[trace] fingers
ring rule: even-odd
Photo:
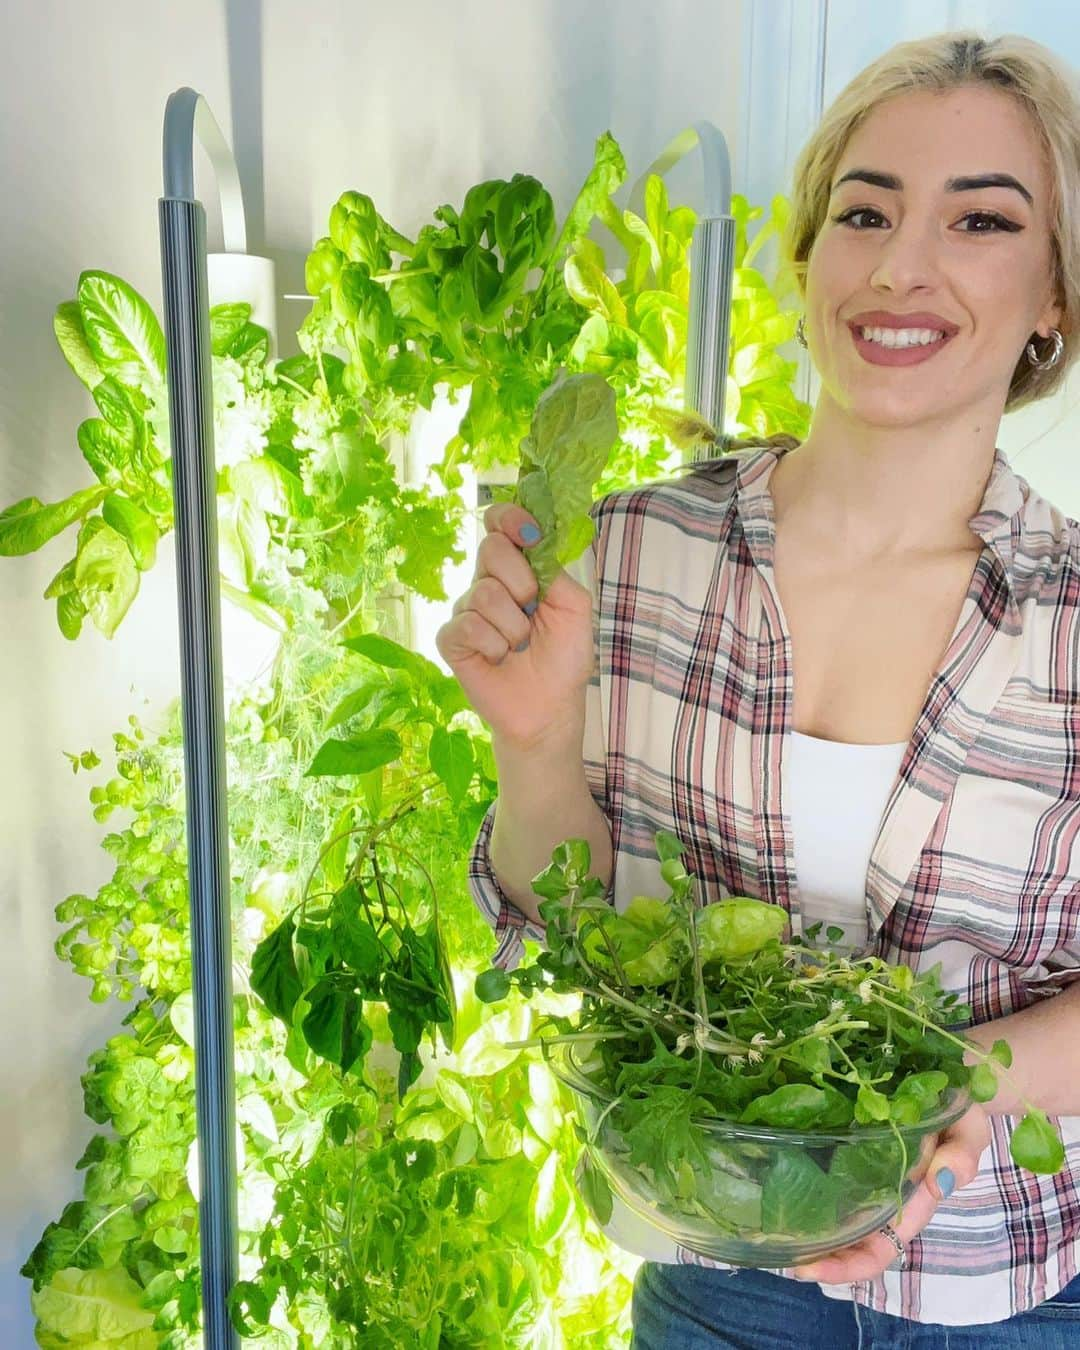
[[[529,640],[530,624],[528,615],[504,584],[496,576],[487,575],[479,578],[452,608],[456,618],[446,628],[451,631],[446,651],[441,652],[447,660],[459,659],[473,651],[478,652],[494,663],[500,662],[510,649],[523,649]]]
[[[487,533],[479,546],[473,584],[452,606],[453,617],[436,635],[436,647],[450,666],[480,654],[492,665],[500,664],[510,651],[522,651],[528,646],[530,631],[529,616],[536,610],[538,599],[537,580],[521,549],[539,541],[541,531],[532,516],[514,503],[497,503],[488,508],[484,517]]]
[[[942,1133],[922,1183],[904,1206],[902,1221],[893,1225],[901,1242],[907,1243],[927,1226],[942,1200],[975,1179],[982,1154],[990,1142],[990,1128],[987,1113],[980,1105],[974,1105],[956,1122]],[[798,1268],[795,1278],[833,1284],[875,1278],[896,1261],[897,1253],[889,1239],[878,1231],[855,1243]]]
[[[479,545],[474,579],[477,583],[484,578],[493,578],[502,586],[516,605],[522,608],[537,597],[538,588],[535,576],[520,547],[500,531],[487,534]],[[457,603],[462,608],[477,608],[470,601],[470,593],[466,592]]]
[[[533,516],[518,504],[509,502],[498,502],[488,507],[484,514],[485,529],[491,534],[497,533],[502,534],[520,546],[529,546],[538,542],[541,536],[540,526]]]
[[[988,1114],[981,1105],[976,1104],[941,1135],[939,1145],[932,1158],[923,1184],[938,1203],[973,1180],[978,1173],[981,1156],[990,1143],[991,1135]]]

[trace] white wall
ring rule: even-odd
[[[563,212],[591,164],[594,139],[608,128],[622,144],[633,178],[684,124],[706,117],[724,129],[732,149],[737,190],[743,0],[414,0],[407,6],[377,6],[354,0],[217,4],[210,1],[114,0],[91,6],[69,0],[6,0],[0,20],[0,182],[0,509],[27,495],[55,501],[90,481],[75,441],[76,426],[95,409],[55,347],[50,320],[86,267],[122,274],[161,311],[157,224],[162,116],[168,93],[185,84],[203,93],[236,152],[248,199],[249,248],[276,258],[279,292],[303,292],[303,259],[341,190],[360,189],[406,234],[482,178],[530,171],[546,184]],[[105,750],[143,698],[154,709],[179,690],[174,581],[168,547],[111,644],[90,628],[73,644],[64,641],[41,591],[71,553],[71,539],[63,536],[28,559],[0,559],[0,702],[6,771],[0,780],[0,1080],[3,1084],[0,1184],[0,1345],[20,1350],[33,1344],[26,1285],[16,1271],[45,1225],[80,1188],[73,1165],[92,1130],[82,1113],[79,1079],[87,1055],[119,1021],[117,1012],[88,1003],[88,986],[54,958],[54,905],[73,891],[93,892],[111,873],[89,810],[86,775],[73,776],[62,750]],[[699,169],[692,160],[671,171],[672,194],[697,206]],[[284,355],[305,307],[283,301],[278,325]],[[212,184],[200,161],[196,186],[209,206]]]

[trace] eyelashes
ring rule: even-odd
[[[1024,227],[995,212],[989,211],[970,211],[961,218],[965,221],[979,220],[989,222],[993,225],[994,229],[968,229],[960,232],[972,234],[991,234],[1001,232],[1016,233]],[[835,223],[848,224],[857,216],[867,215],[885,219],[884,215],[874,208],[854,207],[832,218]],[[869,227],[856,225],[848,225],[858,233]]]

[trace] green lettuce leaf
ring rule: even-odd
[[[563,368],[540,397],[532,419],[531,432],[522,443],[515,499],[536,518],[542,533],[541,542],[525,554],[538,580],[542,598],[560,568],[580,556],[592,541],[594,528],[590,513],[594,484],[599,480],[618,434],[615,393],[602,376],[592,372],[569,374]]]
[[[153,1313],[141,1307],[142,1290],[121,1266],[88,1271],[72,1268],[59,1271],[49,1285],[31,1295],[32,1308],[41,1325],[38,1331],[39,1345],[76,1346],[83,1350],[157,1350],[159,1336],[152,1330]]]

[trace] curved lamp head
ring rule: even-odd
[[[268,330],[271,353],[277,350],[275,269],[272,259],[247,253],[246,224],[241,185],[235,159],[204,97],[185,86],[169,96],[166,109],[163,160],[165,199],[194,201],[194,143],[196,136],[211,160],[220,198],[224,253],[207,253],[207,280],[210,304],[245,301],[252,306],[251,320]]]

